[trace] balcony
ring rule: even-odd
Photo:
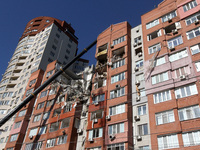
[[[17,63],[22,64],[24,64],[26,61],[26,59],[19,59]]]
[[[8,83],[8,85],[15,85],[20,81],[16,80],[10,80]]]
[[[125,53],[125,47],[121,47],[123,48],[120,48],[116,50],[112,51],[112,60],[110,61],[114,62],[120,60],[122,57],[123,59],[123,57]]]
[[[12,76],[17,77],[21,76],[20,75],[20,73],[13,73]]]
[[[99,75],[101,75],[105,72],[106,74],[107,70],[107,58],[106,60],[102,62],[98,61],[97,62],[95,69],[97,73],[98,72]]]
[[[165,28],[164,27],[165,34],[169,36],[172,35],[178,34],[178,30],[182,28],[181,27],[180,22],[176,22],[176,23],[170,25]]]
[[[23,68],[23,66],[17,66],[16,65],[15,70],[22,70]]]
[[[97,58],[98,57],[102,55],[107,55],[107,49],[106,49],[102,51],[97,54]]]

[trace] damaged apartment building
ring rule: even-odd
[[[86,136],[86,132],[85,127],[87,127],[87,120],[85,119],[87,115],[90,97],[91,83],[94,67],[93,66],[89,67],[86,67],[82,73],[76,74],[68,70],[67,70],[58,77],[48,86],[44,89],[33,99],[18,112],[15,120],[6,145],[6,149],[13,150],[21,149],[25,150],[38,149],[36,150],[43,149],[76,149],[76,147],[82,147],[84,144]],[[27,85],[23,99],[34,91],[38,87],[52,76],[56,71],[60,69],[61,65],[56,60],[48,65],[46,71],[39,70],[33,73],[30,78]]]

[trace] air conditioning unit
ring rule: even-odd
[[[120,85],[118,84],[114,87],[119,88],[120,88]]]
[[[139,52],[138,55],[138,57],[141,57],[142,56],[142,52]]]
[[[32,139],[33,137],[34,136],[30,135],[29,138]]]
[[[114,48],[114,44],[111,44],[110,47],[113,48]]]
[[[171,23],[172,21],[172,19],[170,19],[169,18],[168,23]]]
[[[143,42],[140,40],[139,39],[137,44],[141,44]]]
[[[181,79],[179,80],[183,80],[187,78],[186,77],[185,75],[181,75],[179,78]]]
[[[141,141],[142,140],[142,136],[138,135],[137,138],[138,141]]]
[[[193,23],[196,25],[200,24],[199,23],[199,20],[197,20]]]
[[[93,142],[94,141],[93,138],[89,138],[88,140],[89,142]]]
[[[138,95],[136,98],[136,102],[140,101],[140,97]]]
[[[94,123],[97,123],[98,121],[99,120],[95,118],[94,121]]]
[[[135,85],[139,85],[140,83],[140,81],[138,79],[135,83]]]
[[[108,62],[107,64],[108,66],[112,66],[112,62]]]
[[[96,107],[99,103],[98,102],[94,102],[94,104]]]
[[[178,31],[179,30],[175,29],[173,30],[172,31],[173,35],[174,34],[178,33]]]
[[[134,46],[134,47],[138,45],[137,44],[135,41]]]
[[[138,116],[134,116],[135,121],[140,121],[140,116],[136,115]]]
[[[62,132],[63,135],[66,135],[66,133],[64,129]]]
[[[106,118],[106,120],[110,120],[111,119],[110,115],[107,115]]]
[[[135,69],[135,71],[138,71],[139,69],[140,68],[136,66]]]
[[[82,129],[78,129],[77,132],[79,134],[83,133],[82,132]]]
[[[29,84],[29,87],[33,86],[31,85],[33,84]]]
[[[175,47],[168,47],[170,50],[171,51],[175,50]]]
[[[116,135],[113,134],[109,135],[110,140],[114,140],[115,136]]]

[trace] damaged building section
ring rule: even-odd
[[[94,68],[93,66],[89,67],[86,67],[82,73],[75,74],[69,70],[65,71],[59,76],[48,86],[39,93],[36,98],[31,101],[25,106],[17,113],[16,118],[9,136],[7,146],[6,144],[6,149],[12,148],[19,149],[39,149],[53,148],[58,149],[69,149],[84,148],[84,143],[86,135],[87,121],[87,115],[90,97],[90,94]],[[24,99],[34,90],[43,83],[47,81],[52,75],[60,69],[61,65],[56,60],[48,65],[46,71],[39,70],[33,73],[30,78],[23,99]],[[33,84],[32,80],[36,80]]]

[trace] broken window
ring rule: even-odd
[[[91,120],[95,119],[99,119],[103,117],[103,109],[99,110],[98,110],[91,113]]]
[[[71,118],[66,118],[62,120],[61,123],[61,128],[60,126],[61,130],[63,128],[69,127],[70,119]]]
[[[147,36],[148,41],[152,40],[162,35],[161,30],[156,30],[158,31],[155,31],[148,35]]]
[[[55,122],[54,124],[53,122],[50,126],[49,132],[53,132],[58,130],[59,128],[59,122]]]
[[[180,22],[175,22],[175,23],[168,26],[164,29],[165,33],[165,34],[169,34],[170,33],[174,34],[178,33],[178,29],[182,28],[181,27],[181,26]]]
[[[53,117],[55,117],[61,114],[61,108],[56,109],[54,110]]]

